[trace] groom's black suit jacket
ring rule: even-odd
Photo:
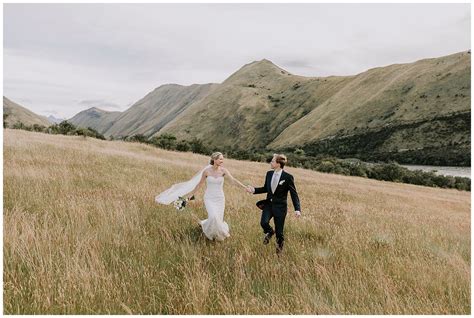
[[[280,211],[286,213],[287,211],[287,200],[288,192],[290,192],[291,197],[295,211],[300,211],[300,204],[299,199],[295,185],[293,176],[283,170],[281,174],[279,182],[274,194],[271,189],[271,182],[273,175],[274,171],[272,170],[267,172],[265,179],[265,183],[263,187],[255,188],[255,194],[267,193],[267,204],[271,206],[274,212]]]

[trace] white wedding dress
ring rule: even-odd
[[[208,239],[213,240],[215,239],[221,241],[230,236],[228,223],[223,221],[225,205],[225,198],[223,188],[224,180],[223,176],[218,177],[208,176],[206,179],[206,188],[204,196],[204,202],[208,215],[207,219],[200,221],[200,224],[205,235]],[[167,205],[172,203],[180,197],[190,192],[194,189],[201,179],[203,172],[212,166],[207,165],[188,181],[176,184],[155,197],[155,201],[158,203]]]
[[[223,176],[216,177],[212,176],[208,176],[206,179],[206,183],[207,187],[204,196],[204,202],[208,214],[208,218],[200,222],[203,232],[208,239],[221,241],[230,236],[228,224],[223,220],[225,205],[225,198],[223,188],[224,180]]]

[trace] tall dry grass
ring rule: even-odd
[[[260,197],[249,195],[227,182],[225,219],[230,225],[232,237],[221,243],[205,240],[196,224],[196,218],[206,218],[201,200],[184,212],[178,213],[172,207],[155,205],[154,196],[172,184],[189,178],[208,161],[206,157],[187,153],[168,152],[145,145],[33,133],[24,131],[4,130],[4,311],[8,314],[270,314],[470,314],[470,193],[319,173],[301,169],[287,168],[295,177],[302,204],[303,217],[297,220],[290,214],[286,223],[286,244],[283,257],[277,258],[273,245],[263,246],[258,211],[253,203]],[[243,182],[261,186],[268,165],[226,159],[225,166]]]

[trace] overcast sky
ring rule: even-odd
[[[113,111],[123,111],[156,87],[168,83],[186,84],[220,83],[246,63],[265,58],[294,74],[309,76],[353,75],[374,67],[411,62],[424,58],[442,56],[470,49],[470,4],[4,4],[4,95],[38,114],[69,118],[91,106]]]

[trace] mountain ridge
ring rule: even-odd
[[[122,137],[140,133],[149,136],[158,136],[164,133],[174,134],[178,139],[190,140],[196,138],[203,140],[210,148],[233,150],[243,149],[247,151],[270,150],[292,150],[299,148],[315,155],[317,150],[344,157],[360,155],[359,151],[345,145],[339,146],[348,150],[321,148],[320,143],[331,138],[342,142],[344,138],[360,137],[359,143],[372,144],[364,139],[375,131],[379,131],[378,138],[384,138],[368,152],[379,153],[395,153],[415,143],[414,137],[418,138],[424,148],[434,147],[440,149],[455,141],[458,145],[454,152],[470,152],[470,129],[464,128],[467,117],[458,117],[456,132],[448,126],[446,116],[466,112],[470,112],[470,52],[461,52],[441,57],[427,58],[410,63],[398,63],[373,68],[355,75],[344,76],[310,77],[294,75],[265,58],[244,65],[219,84],[194,84],[186,87],[176,84],[165,84],[153,90],[120,115],[120,123],[114,121],[107,126],[92,127],[110,137]],[[417,122],[419,127],[406,129],[409,122]],[[428,132],[439,127],[439,133]],[[400,129],[394,131],[389,130],[395,126]],[[413,134],[413,138],[408,138],[404,135]],[[174,91],[166,97],[167,91]],[[425,121],[432,118],[431,124]],[[445,118],[440,121],[434,118]]]

